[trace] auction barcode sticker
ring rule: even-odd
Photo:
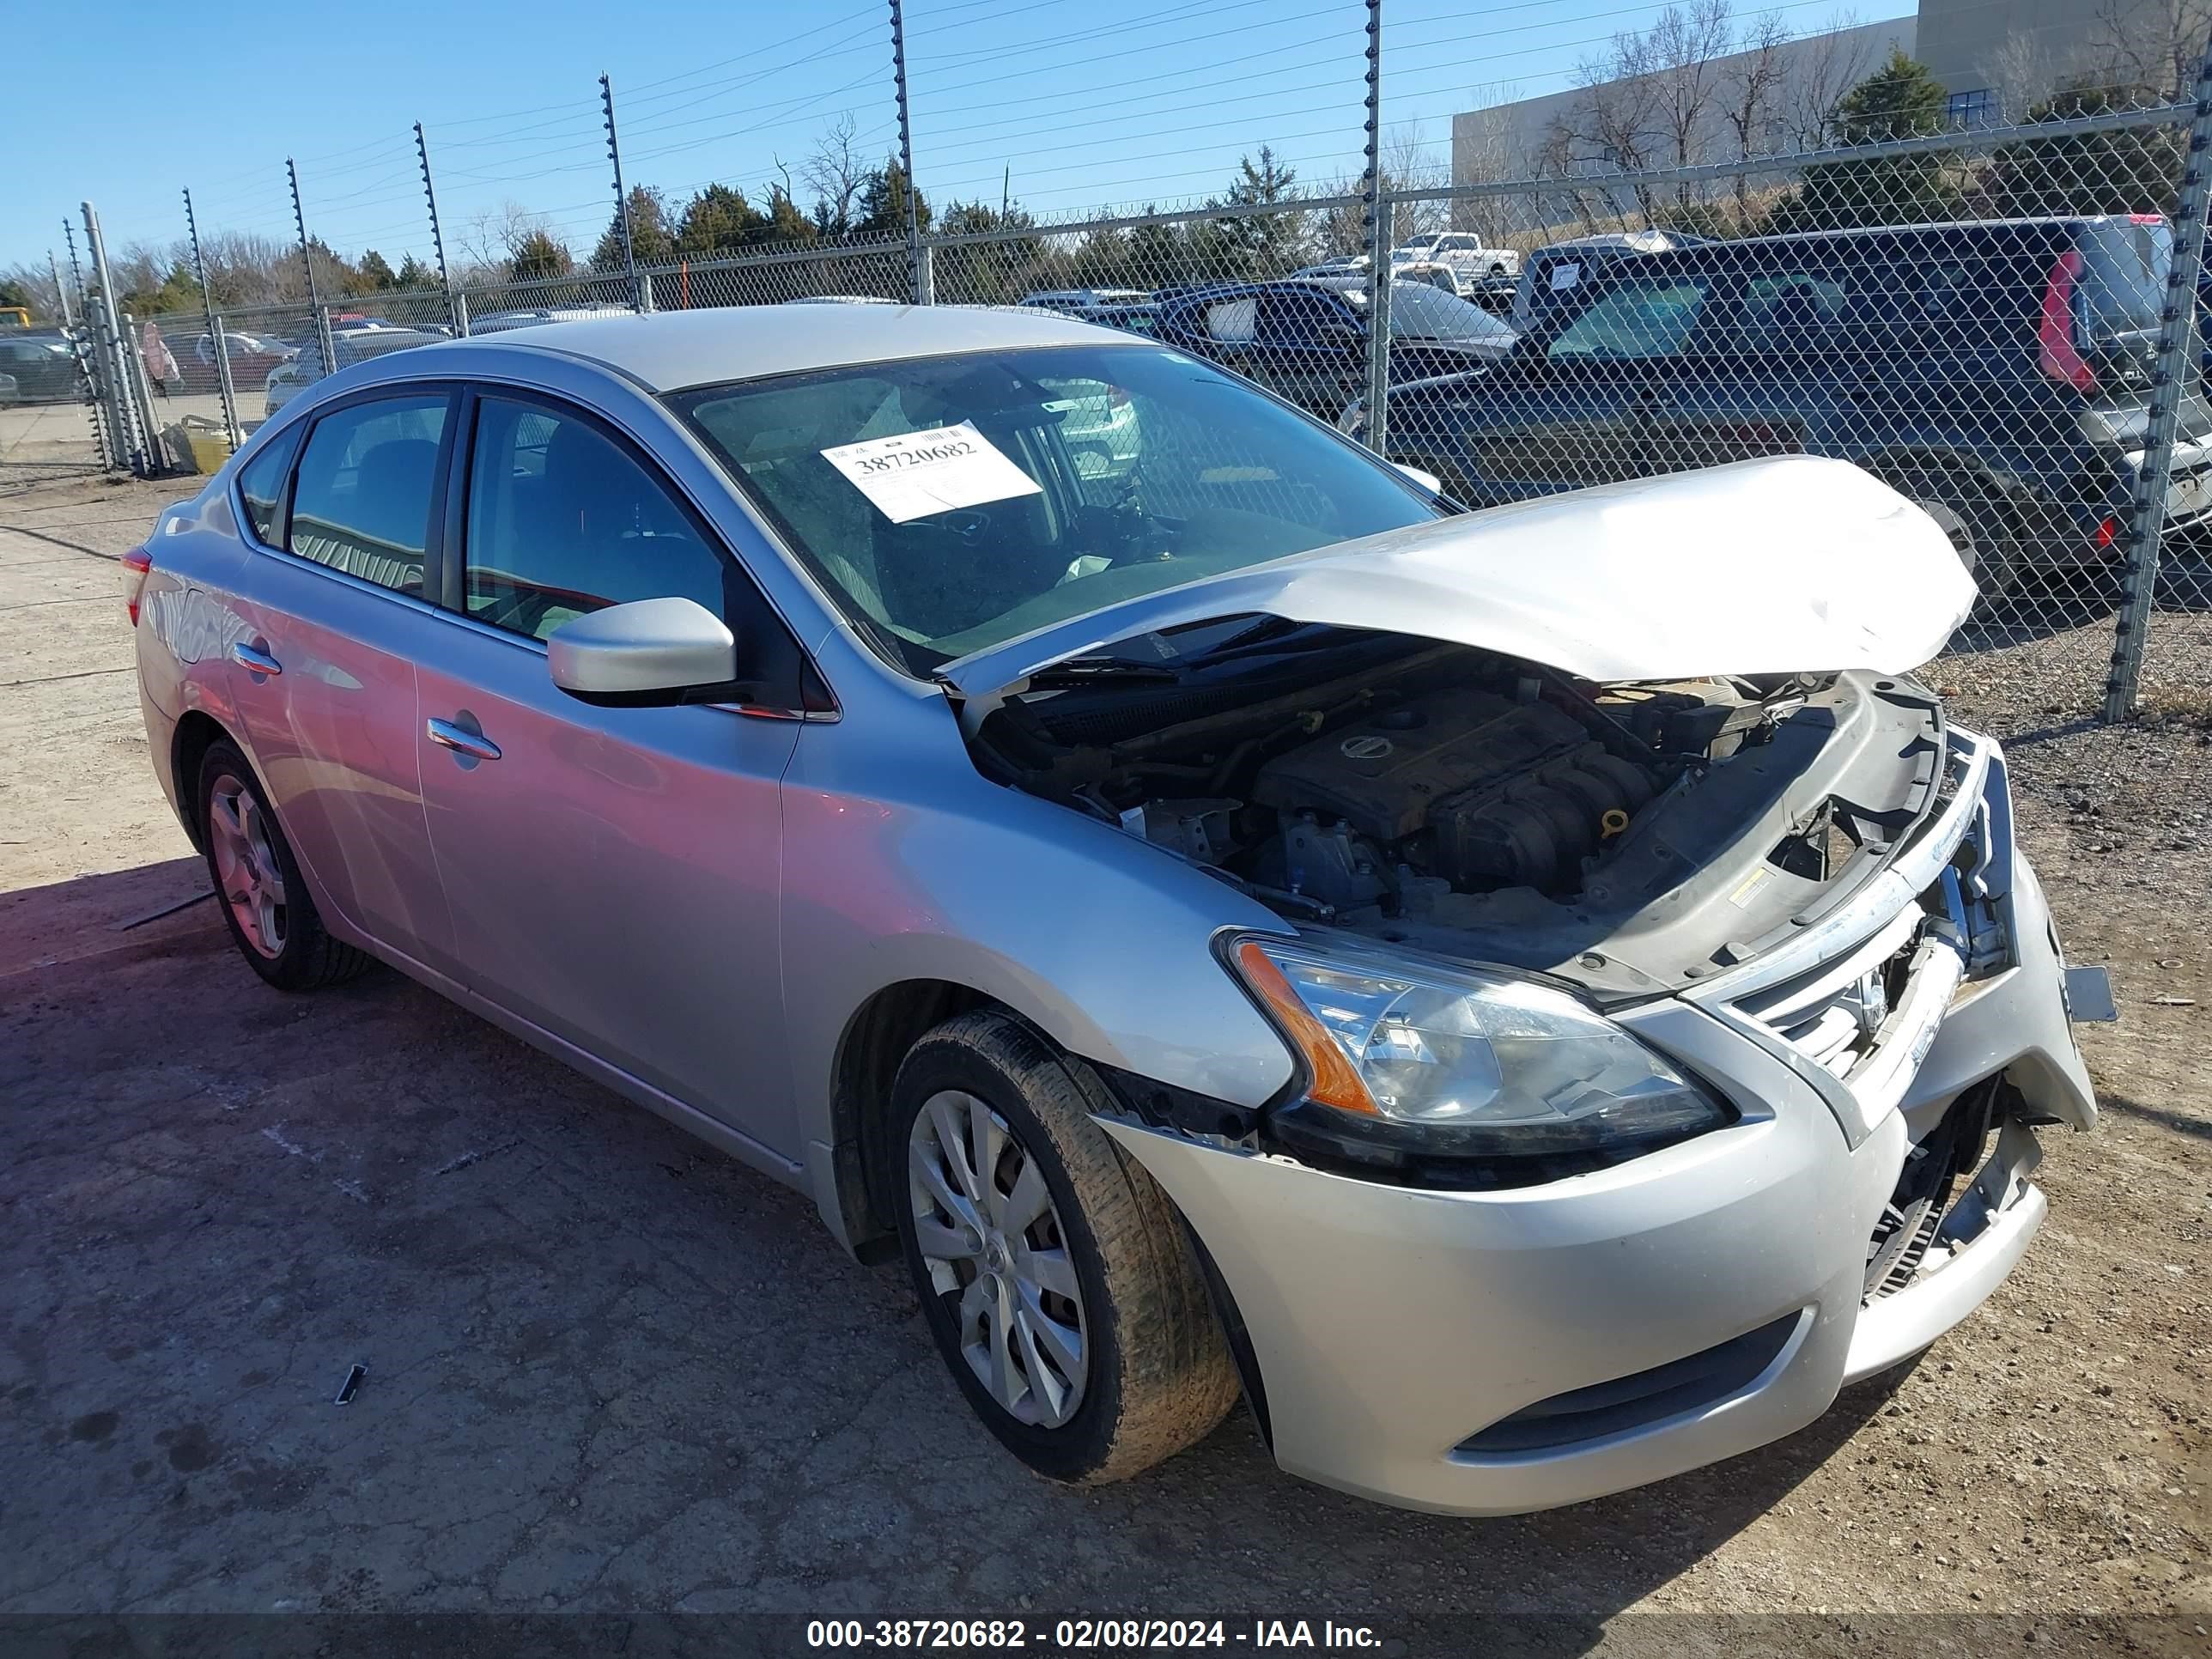
[[[820,453],[893,522],[900,524],[940,512],[1040,493],[1042,488],[968,422],[824,449]]]

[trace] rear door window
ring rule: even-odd
[[[451,398],[441,392],[380,398],[342,408],[319,419],[307,438],[298,468],[286,545],[295,555],[401,592],[422,596],[429,526]]]
[[[1711,278],[1703,276],[1656,275],[1625,283],[1590,307],[1553,340],[1546,353],[1550,361],[1626,361],[1677,355],[1698,325],[1705,307]]]
[[[1256,332],[1259,343],[1266,346],[1295,349],[1311,349],[1340,343],[1355,326],[1348,315],[1320,294],[1272,291],[1260,297]]]

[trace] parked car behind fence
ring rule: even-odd
[[[1159,306],[1156,337],[1230,366],[1314,414],[1333,420],[1365,390],[1369,337],[1365,277],[1352,276],[1215,285],[1188,292]],[[1424,283],[1401,281],[1392,283],[1389,370],[1394,383],[1456,373],[1496,362],[1512,348],[1515,337],[1508,325],[1477,307]]]
[[[0,392],[8,401],[26,404],[74,401],[82,395],[81,372],[72,343],[59,335],[0,335],[0,372],[9,378],[10,385]]]
[[[337,367],[341,369],[396,351],[430,343],[444,337],[427,331],[390,326],[334,331],[331,340]],[[293,357],[270,372],[265,385],[265,415],[273,416],[301,391],[325,377],[320,343],[311,338]]]
[[[1804,453],[1852,460],[1882,477],[1941,522],[1988,597],[2033,575],[2107,560],[2120,539],[2142,449],[2172,232],[2157,215],[1903,226],[1695,244],[1602,259],[1593,267],[1541,257],[1546,299],[1536,325],[1486,374],[1406,387],[1391,398],[1390,453],[1437,475],[1454,496],[1475,506],[1771,454]],[[2166,526],[2185,532],[2212,515],[2212,418],[2193,353],[2186,362]]]

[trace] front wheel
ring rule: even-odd
[[[910,1050],[893,1084],[891,1145],[905,1159],[896,1215],[903,1253],[932,1333],[958,1387],[992,1433],[1035,1471],[1058,1480],[1095,1484],[1132,1476],[1204,1437],[1232,1407],[1240,1387],[1176,1212],[1148,1174],[1121,1154],[1091,1117],[1112,1105],[1097,1078],[1006,1013],[981,1009],[942,1024]]]

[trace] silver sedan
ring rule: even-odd
[[[1048,313],[882,307],[706,311],[562,324],[393,353],[303,389],[125,563],[155,769],[210,867],[243,961],[271,988],[306,993],[386,963],[812,1198],[832,1236],[866,1261],[902,1260],[954,1382],[994,1436],[1034,1469],[1076,1482],[1128,1476],[1206,1435],[1242,1395],[1286,1469],[1392,1503],[1474,1515],[1563,1504],[1711,1462],[1789,1433],[1969,1315],[2014,1265],[2043,1216],[2037,1130],[2095,1121],[2042,893],[2013,842],[2003,758],[1911,677],[1972,604],[1972,586],[1928,519],[1851,467],[1791,457],[1472,514],[1220,368]],[[1085,464],[1069,422],[1107,409],[1127,428],[1112,467]]]

